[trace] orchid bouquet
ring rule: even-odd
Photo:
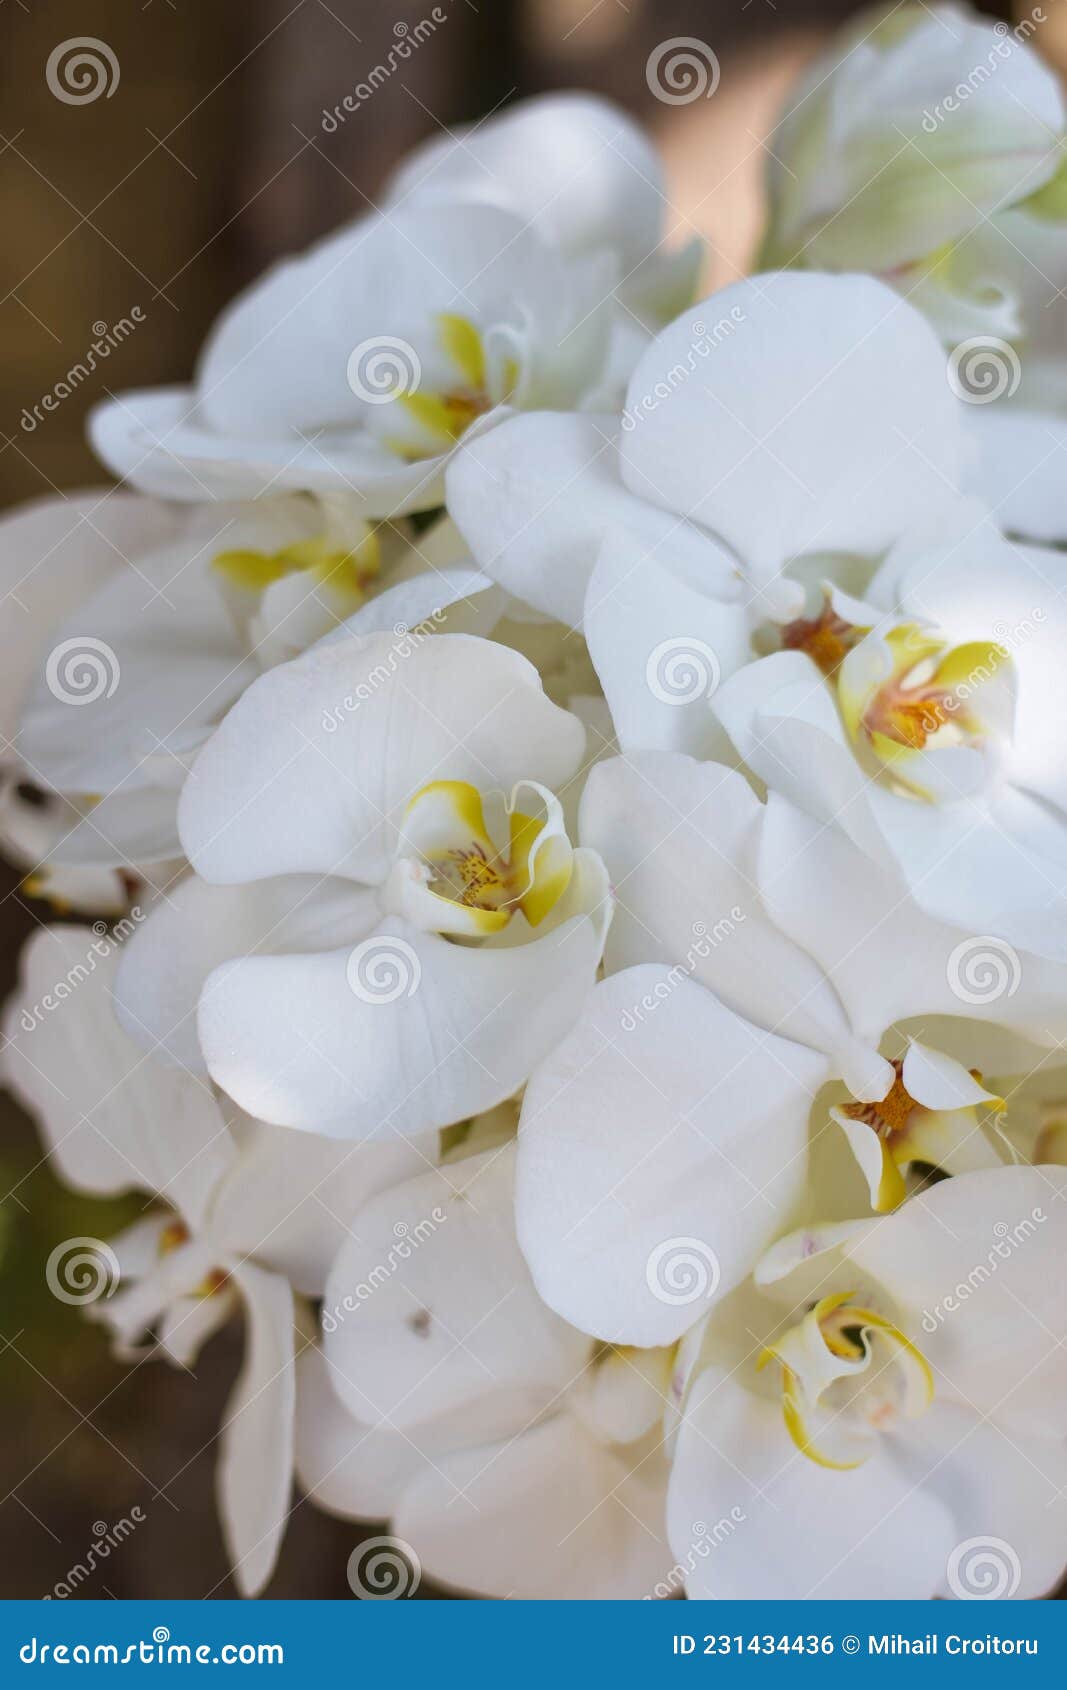
[[[766,238],[750,275],[706,298],[700,243],[665,247],[663,170],[639,127],[601,100],[572,93],[532,100],[416,151],[368,213],[254,283],[215,323],[190,387],[123,393],[92,415],[94,449],[121,485],[34,503],[5,518],[3,841],[34,894],[79,919],[40,925],[26,948],[0,1061],[63,1179],[89,1194],[143,1193],[143,1216],[113,1240],[59,1240],[48,1267],[53,1289],[111,1331],[118,1352],[188,1365],[223,1322],[243,1324],[245,1360],[219,1434],[219,1514],[239,1589],[266,1588],[296,1494],[348,1520],[384,1522],[349,1565],[356,1595],[410,1595],[421,1581],[496,1598],[1041,1596],[1067,1563],[1067,588],[1067,110],[1030,37],[951,4],[907,5],[858,21],[807,70],[771,143]]]

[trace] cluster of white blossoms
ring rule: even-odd
[[[124,487],[41,501],[1,523],[5,843],[60,912],[118,921],[105,943],[71,919],[34,933],[5,1026],[3,1077],[35,1115],[56,1172],[87,1193],[143,1192],[144,1217],[109,1245],[119,1285],[90,1305],[124,1354],[152,1352],[185,1367],[223,1322],[243,1322],[245,1361],[219,1435],[219,1510],[239,1588],[263,1590],[300,1499],[385,1528],[417,1577],[496,1597],[917,1598],[1046,1594],[1067,1565],[1067,311],[1067,112],[1029,38],[949,5],[905,5],[857,24],[810,69],[774,139],[763,268],[704,298],[699,247],[663,248],[667,206],[658,159],[629,118],[579,94],[535,100],[415,153],[371,212],[249,287],[210,332],[192,387],[127,393],[96,410],[91,438]],[[962,358],[984,334],[1012,379],[968,390]]]

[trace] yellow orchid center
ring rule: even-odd
[[[825,1296],[762,1352],[758,1365],[761,1369],[775,1360],[781,1365],[783,1415],[788,1433],[799,1451],[820,1466],[840,1470],[856,1469],[873,1453],[876,1437],[902,1419],[917,1419],[934,1401],[933,1375],[923,1354],[894,1323],[859,1301],[853,1291]]]
[[[868,631],[849,623],[835,609],[828,593],[819,614],[811,618],[798,618],[783,627],[781,637],[782,649],[801,651],[813,660],[824,675],[828,677],[834,674],[848,653]]]
[[[483,937],[501,931],[519,911],[531,926],[538,926],[562,898],[570,882],[573,856],[557,798],[535,783],[521,783],[506,805],[497,794],[492,826],[487,820],[481,792],[467,782],[443,780],[425,785],[409,802],[402,825],[401,887],[405,911],[427,928],[445,933]],[[514,803],[521,790],[533,796],[543,812],[534,816]]]
[[[181,1220],[175,1218],[164,1227],[157,1242],[157,1254],[162,1259],[189,1243],[191,1236],[189,1230]],[[189,1295],[202,1299],[217,1295],[229,1284],[229,1276],[221,1267],[210,1270]]]
[[[246,549],[219,552],[213,559],[213,567],[235,586],[260,593],[289,575],[306,572],[317,585],[355,609],[363,602],[367,588],[381,570],[381,550],[377,533],[369,528],[366,534],[353,548],[340,547],[324,535],[296,542],[272,553]]]
[[[903,1080],[903,1058],[893,1060],[894,1080],[885,1097],[873,1102],[852,1102],[836,1107],[831,1114],[844,1127],[852,1147],[869,1178],[872,1204],[880,1214],[896,1208],[908,1194],[904,1174],[914,1163],[922,1163],[946,1173],[964,1172],[987,1165],[996,1165],[999,1159],[988,1145],[979,1123],[979,1103],[971,1102],[954,1108],[934,1109],[914,1099]],[[997,1114],[1006,1107],[1002,1099],[986,1093],[979,1099],[981,1108]],[[869,1150],[862,1137],[865,1128],[874,1134],[877,1148]],[[971,1077],[980,1088],[983,1078],[977,1069],[971,1069]]]
[[[1013,699],[1013,670],[1008,652],[995,642],[979,640],[953,646],[913,624],[901,624],[883,637],[872,636],[845,654],[835,675],[838,700],[846,727],[858,750],[874,756],[876,766],[891,775],[902,791],[924,798],[935,797],[936,779],[931,765],[923,760],[928,754],[968,747],[979,749],[998,731],[1007,726]]]
[[[484,340],[478,328],[468,318],[452,313],[440,313],[437,318],[438,345],[455,372],[455,384],[436,393],[422,388],[398,394],[397,401],[414,427],[411,439],[395,437],[388,442],[402,457],[415,458],[451,448],[478,418],[508,396],[518,380],[518,371],[510,362],[503,367],[503,391],[494,398],[490,391],[491,384]]]
[[[864,1121],[881,1137],[891,1142],[904,1134],[913,1111],[920,1106],[907,1090],[902,1077],[903,1063],[900,1058],[892,1063],[895,1075],[891,1088],[883,1099],[865,1103],[855,1102],[843,1107],[842,1112],[851,1119]]]

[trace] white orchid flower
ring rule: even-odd
[[[28,501],[0,519],[0,848],[20,868],[37,871],[26,887],[31,896],[40,892],[54,899],[60,907],[118,915],[128,904],[127,889],[113,866],[55,864],[51,852],[79,821],[78,813],[55,794],[47,794],[48,777],[28,764],[20,739],[20,722],[27,692],[43,669],[58,626],[81,603],[116,575],[130,554],[170,543],[181,527],[180,519],[167,506],[112,489],[100,488]]]
[[[643,616],[653,595],[642,593],[640,575],[646,566],[655,572],[655,628],[692,613],[693,598],[706,597],[724,666],[748,638],[755,595],[764,619],[793,604],[796,591],[779,576],[804,553],[845,552],[876,558],[959,485],[965,447],[959,405],[945,379],[943,352],[921,316],[881,284],[868,278],[779,273],[736,283],[682,315],[653,340],[635,367],[622,417],[538,414],[513,418],[462,446],[447,475],[447,505],[481,568],[533,608],[584,630],[594,654],[613,650],[619,619],[612,600],[620,589],[632,588]],[[599,581],[593,571],[608,534],[622,530],[642,562],[606,563]],[[675,635],[689,631],[684,619],[669,629]]]
[[[391,517],[441,504],[441,471],[457,439],[476,421],[505,403],[522,407],[577,404],[600,381],[607,354],[613,265],[602,257],[566,259],[512,211],[457,198],[388,206],[335,233],[298,257],[280,262],[225,309],[206,342],[193,387],[130,392],[97,408],[90,424],[95,451],[116,474],[145,491],[178,499],[241,499],[289,489],[347,492],[368,516]]]
[[[605,960],[609,976],[593,991],[571,1035],[535,1071],[526,1090],[520,1127],[517,1211],[519,1237],[541,1296],[566,1319],[612,1344],[669,1345],[744,1278],[773,1236],[826,1194],[808,1151],[828,1137],[834,1163],[854,1154],[876,1208],[899,1204],[911,1164],[932,1162],[948,1173],[1001,1164],[1010,1154],[995,1130],[1004,1105],[978,1077],[1003,1061],[999,1033],[1005,1026],[1046,1051],[1063,1035],[1064,971],[1038,957],[1014,958],[1020,974],[983,990],[973,968],[1008,959],[926,915],[841,833],[813,821],[775,794],[763,806],[737,772],[662,752],[598,765],[582,799],[581,837],[604,858],[616,892],[616,907]],[[990,1061],[969,1066],[926,1041],[925,1022],[935,1016],[972,1018],[978,1054],[988,1026]]]
[[[237,1313],[245,1320],[245,1363],[222,1420],[218,1475],[219,1507],[236,1581],[244,1595],[260,1590],[271,1574],[288,1516],[293,1456],[294,1327],[303,1317],[294,1293],[316,1298],[353,1215],[372,1194],[430,1162],[434,1150],[397,1140],[368,1147],[347,1146],[226,1114],[207,1083],[150,1057],[118,1026],[112,1001],[119,946],[80,926],[39,928],[24,951],[22,983],[6,1010],[0,1073],[39,1124],[50,1162],[61,1178],[100,1197],[136,1190],[165,1200],[100,1250],[101,1267],[117,1268],[117,1284],[105,1285],[84,1311],[110,1328],[120,1359],[151,1352],[140,1347],[151,1336],[159,1353],[178,1367],[189,1368],[207,1339]]]
[[[949,349],[947,372],[964,401],[964,419],[975,447],[967,487],[993,504],[1003,527],[1034,540],[1061,541],[1067,536],[1063,465],[1067,438],[1067,304],[1067,176],[1062,165],[1067,112],[1059,79],[1035,51],[1036,12],[1012,28],[960,5],[897,6],[890,15],[865,14],[831,42],[790,92],[787,109],[772,139],[768,183],[770,207],[763,263],[876,273],[927,315]]]
[[[323,1304],[321,1348],[306,1352],[297,1373],[297,1466],[302,1485],[315,1502],[347,1518],[389,1518],[391,1532],[417,1556],[424,1575],[457,1589],[500,1598],[622,1599],[656,1595],[670,1568],[663,1514],[667,1468],[661,1434],[670,1371],[669,1352],[604,1352],[545,1308],[536,1295],[514,1237],[512,1145],[467,1157],[380,1195],[360,1212],[331,1272]]]
[[[224,713],[257,674],[340,628],[371,630],[442,615],[453,606],[451,626],[492,624],[501,595],[470,567],[452,524],[440,523],[417,540],[392,527],[370,528],[347,497],[284,496],[248,504],[174,508],[145,497],[100,495],[42,502],[0,522],[0,555],[24,573],[35,614],[19,612],[23,584],[15,583],[0,633],[21,692],[22,714],[11,728],[12,757],[26,777],[60,799],[43,818],[16,808],[8,833],[23,860],[36,848],[37,876],[29,888],[111,909],[101,894],[119,867],[136,872],[180,857],[176,799],[190,762]],[[47,586],[55,576],[58,590],[50,602]]]
[[[1067,1330],[1058,1265],[1067,1246],[1066,1170],[1043,1167],[976,1172],[941,1183],[883,1220],[805,1228],[773,1245],[747,1283],[711,1311],[679,1371],[687,1381],[670,1485],[670,1537],[679,1558],[692,1541],[695,1525],[739,1507],[745,1521],[696,1569],[687,1589],[691,1597],[786,1599],[908,1599],[1042,1596],[1058,1581],[1067,1558],[1067,1450],[1063,1438],[1062,1402],[1067,1382]]]
[[[770,212],[763,257],[767,267],[794,264],[817,270],[873,272],[894,285],[928,313],[950,341],[980,331],[1018,333],[1017,313],[987,239],[972,247],[972,237],[1000,213],[1044,189],[1060,168],[1067,113],[1058,79],[1030,43],[1035,25],[1014,30],[958,4],[939,4],[865,13],[832,41],[790,92],[787,108],[770,142],[768,181]]]
[[[667,200],[663,167],[655,147],[626,113],[605,100],[568,90],[521,101],[473,127],[445,132],[415,149],[397,170],[387,187],[388,202],[434,205],[440,197],[458,196],[516,213],[541,239],[574,261],[609,255],[617,275],[611,371],[624,385],[648,332],[661,327],[689,305],[696,294],[704,247],[698,237],[670,250],[663,245]]]
[[[243,696],[202,751],[183,790],[178,821],[185,850],[196,871],[135,935],[124,957],[118,993],[127,1025],[193,1068],[205,1068],[251,1114],[286,1125],[357,1137],[396,1130],[410,1134],[459,1121],[510,1096],[571,1023],[594,980],[611,908],[606,876],[595,853],[571,847],[559,796],[580,771],[586,737],[580,720],[548,701],[527,659],[496,643],[460,634],[412,634],[402,641],[383,635],[334,640],[264,675]]]
[[[992,932],[1029,950],[1067,961],[1067,926],[1059,903],[1067,867],[1067,770],[1059,727],[1066,704],[1062,652],[1066,632],[1056,552],[1008,544],[979,510],[965,504],[946,522],[918,530],[895,546],[867,589],[865,604],[828,590],[820,613],[784,627],[781,649],[728,678],[710,702],[741,757],[760,779],[823,822],[834,821],[879,863],[896,869],[924,909],[973,933]]]

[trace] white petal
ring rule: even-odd
[[[1067,1212],[1060,1197],[1067,1186],[1067,1169],[1010,1167],[968,1173],[943,1181],[883,1220],[848,1247],[852,1260],[886,1286],[909,1313],[911,1331],[934,1371],[937,1392],[1019,1430],[1055,1437],[1062,1434],[1061,1404],[1067,1381],[1067,1325],[1056,1263],[1062,1258]]]
[[[256,674],[256,666],[247,660],[206,555],[192,542],[181,542],[136,559],[136,566],[115,576],[57,627],[52,653],[42,652],[23,721],[20,741],[30,762],[60,791],[103,794],[118,786],[152,784],[152,759],[175,760],[174,785],[183,777],[182,754],[201,740],[207,726],[220,716]]]
[[[689,562],[694,578],[714,570],[716,585],[722,577],[719,555],[692,526],[626,490],[619,474],[619,424],[614,417],[537,413],[514,417],[462,444],[447,473],[448,510],[469,544],[478,566],[523,602],[573,627],[581,627],[586,590],[598,552],[609,530],[619,529],[631,535],[668,566]]]
[[[730,570],[729,560],[710,542],[707,587],[692,587],[621,533],[612,533],[604,542],[585,597],[584,632],[607,699],[622,749],[655,748],[711,757],[727,748],[725,735],[709,703],[723,677],[750,658],[748,614],[731,581],[724,584],[723,597],[714,593],[720,563]]]
[[[609,970],[655,960],[673,966],[684,976],[700,981],[738,1013],[756,1024],[835,1056],[840,1071],[865,1063],[837,995],[820,968],[766,912],[756,890],[757,852],[766,811],[740,774],[716,764],[700,764],[675,753],[633,753],[629,758],[598,764],[591,772],[582,801],[580,836],[604,858],[618,900],[606,951]]]
[[[1033,1599],[1049,1594],[1062,1575],[1067,1557],[1067,1448],[1062,1439],[1014,1438],[996,1425],[979,1420],[966,1406],[937,1402],[911,1429],[908,1442],[920,1450],[918,1471],[927,1474],[926,1484],[951,1510],[957,1539],[937,1595],[952,1600],[975,1598]]]
[[[465,605],[470,616],[487,625],[455,631],[489,634],[498,619],[504,595],[487,576],[472,568],[456,568],[447,570],[432,570],[389,586],[321,639],[321,644],[336,644],[348,637],[391,632],[398,637],[428,622],[440,624],[449,610]],[[453,631],[453,620],[449,618],[449,630]]]
[[[87,928],[65,926],[38,929],[23,952],[23,982],[6,1013],[3,1077],[35,1116],[51,1157],[62,1176],[80,1189],[104,1196],[135,1188],[160,1193],[194,1223],[201,1217],[209,1194],[231,1161],[232,1146],[218,1106],[207,1085],[147,1057],[122,1029],[115,1015],[112,993],[120,947]]]
[[[998,522],[1006,531],[1037,541],[1060,543],[1067,535],[1067,494],[1064,474],[1067,463],[1067,420],[1055,413],[1004,404],[966,405],[964,423],[976,446],[965,479],[966,489],[989,503]]]
[[[353,1217],[370,1198],[433,1165],[437,1141],[429,1140],[420,1148],[401,1138],[364,1147],[255,1122],[250,1139],[245,1142],[214,1196],[211,1208],[211,1231],[230,1255],[250,1255],[288,1278],[296,1290],[313,1297],[321,1295],[330,1266],[349,1234]]]
[[[288,1517],[292,1478],[295,1399],[295,1369],[293,1347],[293,1295],[286,1280],[246,1262],[231,1269],[244,1299],[246,1322],[245,1356],[240,1375],[226,1407],[221,1433],[217,1480],[220,1514],[235,1581],[242,1595],[256,1595],[271,1577]]]
[[[209,978],[201,1002],[199,1028],[206,1061],[213,1076],[249,1113],[270,1121],[348,1137],[413,1135],[465,1119],[511,1096],[572,1023],[593,983],[602,948],[607,890],[601,873],[587,913],[577,914],[543,936],[504,948],[465,948],[390,917],[355,948],[306,955],[254,956],[224,965]]]
[[[904,1058],[901,1078],[910,1095],[918,1102],[933,1110],[942,1111],[970,1108],[997,1100],[979,1084],[968,1069],[950,1057],[913,1039]]]
[[[441,505],[444,456],[408,463],[363,432],[324,433],[315,438],[263,439],[256,434],[224,435],[205,427],[193,388],[163,388],[130,391],[98,405],[89,415],[90,440],[98,456],[118,478],[160,498],[190,501],[250,500],[292,489],[352,494],[367,516],[392,517]]]
[[[394,1530],[417,1549],[425,1575],[454,1588],[501,1599],[635,1600],[651,1596],[671,1565],[664,1520],[665,1461],[652,1454],[639,1459],[596,1443],[573,1415],[562,1413],[506,1442],[459,1451],[443,1457],[406,1488],[393,1520]]]
[[[925,320],[880,283],[862,276],[836,277],[795,273],[766,274],[735,284],[687,312],[654,340],[629,383],[628,410],[635,415],[652,395],[656,401],[621,443],[622,477],[632,492],[702,523],[727,542],[761,583],[775,574],[788,559],[809,550],[878,553],[958,481],[964,450],[958,404],[945,378],[944,354]]]
[[[354,1419],[332,1387],[330,1369],[319,1346],[310,1344],[297,1361],[297,1394],[295,1440],[297,1481],[318,1506],[346,1518],[384,1519],[393,1513],[405,1486],[420,1468],[423,1429],[419,1427],[419,1441],[386,1425],[374,1425]]]
[[[805,1186],[808,1114],[813,1096],[826,1075],[826,1063],[812,1053],[753,1027],[723,1007],[709,992],[660,966],[625,970],[598,985],[573,1033],[534,1075],[525,1095],[520,1128],[517,1218],[520,1240],[542,1296],[568,1320],[607,1341],[645,1346],[671,1343],[746,1275]]]
[[[390,180],[387,191],[392,201],[402,203],[417,195],[431,203],[434,196],[457,193],[516,211],[540,236],[566,252],[586,252],[604,247],[619,252],[625,273],[657,245],[663,211],[662,170],[655,151],[639,127],[620,109],[594,96],[567,91],[522,101],[471,129],[445,132],[413,151]]]
[[[407,1428],[479,1404],[484,1397],[506,1395],[532,1419],[579,1374],[589,1351],[588,1339],[568,1327],[539,1300],[516,1242],[513,1213],[514,1150],[509,1145],[427,1173],[373,1199],[353,1220],[351,1239],[343,1246],[328,1280],[323,1306],[323,1344],[334,1390],[355,1415]]]
[[[15,739],[24,695],[39,662],[54,643],[53,631],[60,620],[126,566],[130,556],[171,539],[180,525],[174,512],[161,504],[104,487],[26,502],[6,514],[0,524],[0,647],[5,655],[0,683],[0,731],[4,740]]]
[[[156,903],[145,922],[124,947],[115,986],[117,1012],[130,1035],[158,1055],[197,1074],[206,1071],[197,1036],[196,1013],[205,980],[220,963],[255,952],[278,953],[307,950],[339,940],[356,941],[369,930],[378,912],[369,894],[345,880],[292,875],[244,886],[216,887],[191,874],[180,880],[166,898]]]
[[[1063,964],[1020,952],[994,933],[974,934],[936,919],[917,906],[906,885],[871,861],[837,830],[820,825],[773,794],[768,801],[762,830],[759,881],[765,903],[781,928],[823,966],[859,1034],[876,1041],[897,1020],[920,1015],[964,1015],[1005,1025],[1044,1045],[1062,1035],[1064,984]]]

